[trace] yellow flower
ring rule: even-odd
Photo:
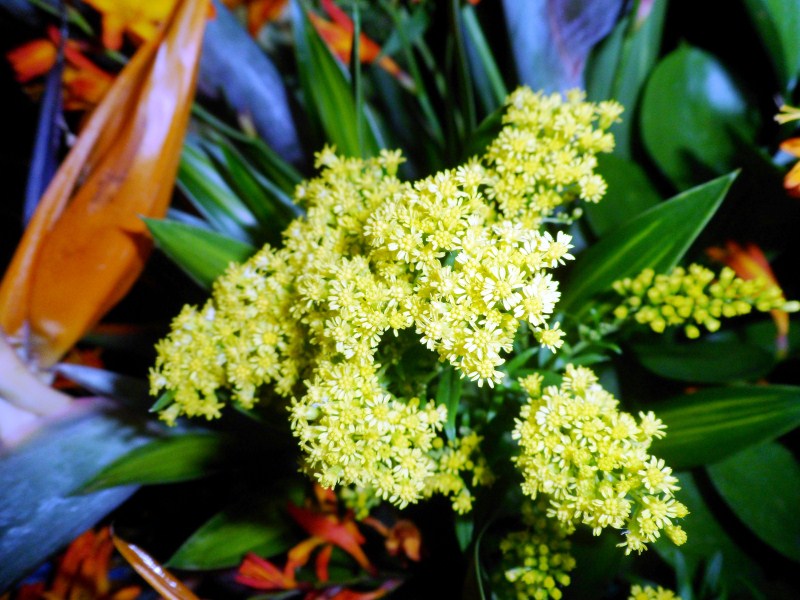
[[[151,375],[153,393],[169,390],[175,401],[162,415],[168,421],[181,414],[217,417],[221,407],[217,390],[228,389],[233,402],[252,407],[267,384],[290,402],[291,428],[305,454],[305,469],[324,486],[347,485],[373,490],[377,496],[402,506],[436,492],[450,496],[457,511],[468,511],[472,498],[463,478],[471,472],[476,486],[491,478],[483,462],[473,454],[477,445],[469,436],[437,446],[447,412],[424,397],[425,388],[391,380],[389,374],[416,335],[431,374],[446,360],[464,377],[491,386],[503,379],[502,366],[522,320],[527,323],[540,343],[554,349],[562,344],[563,331],[548,322],[560,294],[550,271],[570,259],[571,238],[561,230],[554,235],[540,227],[560,206],[581,198],[580,178],[592,172],[596,147],[607,147],[593,136],[604,111],[575,94],[544,96],[522,88],[510,96],[503,131],[484,156],[409,184],[395,177],[402,155],[386,151],[369,160],[340,157],[326,147],[315,158],[321,175],[297,187],[296,198],[307,210],[306,218],[295,220],[284,233],[282,249],[266,247],[242,265],[233,265],[215,284],[212,297],[203,309],[186,308],[158,349],[158,358]],[[562,155],[570,158],[566,174],[554,175],[551,167]],[[398,343],[385,343],[389,329]]]
[[[628,600],[681,600],[680,596],[676,596],[673,591],[660,587],[654,588],[651,586],[645,586],[636,585],[632,586]]]
[[[167,17],[175,4],[175,0],[150,0],[146,1],[132,0],[85,0],[102,14],[103,36],[103,43],[106,48],[117,50],[122,47],[122,35],[126,32],[133,35],[137,41],[148,40],[155,36],[159,23]]]
[[[647,450],[654,438],[663,437],[663,425],[652,413],[642,414],[639,425],[630,414],[619,412],[617,400],[597,383],[597,377],[589,368],[568,365],[561,386],[550,386],[535,395],[523,406],[512,435],[520,444],[521,454],[513,459],[523,476],[522,491],[535,499],[542,493],[548,501],[547,515],[558,520],[570,531],[578,524],[589,525],[598,536],[603,528],[610,527],[624,531],[626,552],[640,552],[659,537],[662,530],[678,545],[686,540],[683,530],[673,522],[689,514],[686,507],[673,498],[678,482],[664,461],[648,454]],[[540,382],[528,379],[520,383],[531,393],[540,391]]]

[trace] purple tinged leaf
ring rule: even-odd
[[[58,157],[61,145],[62,99],[62,78],[64,67],[64,47],[68,34],[65,5],[61,1],[59,5],[60,13],[59,40],[56,62],[47,75],[40,107],[40,111],[26,187],[23,210],[23,224],[27,225],[34,213],[41,197],[55,174],[58,164]]]
[[[541,89],[547,92],[563,91],[576,87],[583,87],[583,72],[587,56],[594,45],[605,37],[612,29],[623,6],[623,0],[504,0],[505,15],[520,81],[534,89]]]
[[[253,41],[226,7],[215,0],[216,17],[207,24],[199,70],[198,89],[199,93],[213,99],[223,99],[239,114],[246,115],[252,122],[260,136],[284,159],[294,164],[302,163],[303,155],[280,73],[258,45]]]

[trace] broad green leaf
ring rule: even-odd
[[[763,575],[758,566],[739,547],[728,535],[704,500],[692,474],[688,471],[677,473],[681,488],[676,494],[677,499],[688,507],[690,514],[679,523],[687,534],[687,542],[679,548],[664,537],[653,545],[654,550],[675,569],[683,559],[685,568],[689,571],[689,578],[694,579],[701,568],[705,569],[718,553],[722,556],[722,577],[729,592],[739,595],[748,590],[753,584],[758,585]],[[740,597],[750,597],[749,593]]]
[[[685,189],[708,177],[729,171],[738,166],[736,154],[741,143],[752,139],[756,128],[756,121],[747,100],[723,65],[705,51],[683,45],[660,62],[648,81],[642,100],[640,119],[643,141],[650,155],[659,167],[679,189]]]
[[[790,90],[796,84],[800,65],[800,12],[800,3],[795,0],[744,0],[745,5],[749,12],[763,43],[767,50],[777,75],[786,90]]]
[[[124,485],[169,483],[202,478],[218,468],[224,449],[224,439],[218,435],[203,433],[185,433],[153,441],[119,458],[85,483],[81,489],[83,493]]]
[[[758,347],[733,340],[721,341],[695,341],[679,344],[658,343],[634,345],[633,350],[638,360],[650,371],[665,378],[697,383],[724,383],[740,380],[752,381],[769,373],[775,364],[774,355]]]
[[[211,231],[172,221],[162,220],[144,219],[158,246],[193,279],[204,288],[210,289],[215,279],[221,275],[231,262],[243,262],[255,252],[255,248],[248,244]]]
[[[720,204],[736,175],[729,174],[687,191],[642,213],[614,231],[579,256],[558,305],[558,310],[577,316],[590,307],[590,296],[611,289],[612,282],[625,277],[634,276],[646,268],[651,268],[658,272],[665,272],[675,266],[705,226]]]
[[[321,126],[330,142],[336,145],[338,152],[348,156],[375,156],[381,147],[375,131],[365,114],[358,114],[349,79],[345,72],[313,27],[299,0],[293,1],[293,25],[296,29],[295,40],[299,78],[307,106],[307,111],[318,115]],[[364,127],[363,154],[358,135],[358,119],[367,120],[368,127]]]
[[[712,388],[678,397],[650,407],[667,426],[667,435],[652,444],[652,453],[665,459],[673,468],[680,469],[711,464],[756,444],[771,440],[792,430],[800,424],[800,387],[771,385]]]
[[[722,462],[708,466],[708,472],[715,486],[733,511],[758,537],[778,551],[796,561],[800,561],[800,513],[797,506],[800,501],[800,467],[790,451],[776,443],[768,443],[741,451]]]
[[[241,201],[222,178],[208,156],[196,145],[187,141],[184,146],[179,169],[177,185],[197,209],[218,232],[244,242],[252,242],[253,232],[258,226],[257,221],[245,204]]]
[[[246,553],[253,552],[260,556],[268,557],[277,555],[287,550],[296,540],[293,534],[291,522],[285,514],[274,502],[260,497],[258,503],[251,500],[239,503],[220,512],[204,524],[185,541],[167,563],[172,568],[194,570],[204,570],[230,568],[238,565]]]
[[[584,208],[589,224],[596,235],[601,236],[622,224],[620,217],[622,214],[626,220],[634,217],[659,203],[661,198],[642,168],[637,164],[614,155],[599,155],[598,171],[604,178],[608,185],[607,193],[598,204],[585,203]]]
[[[614,30],[596,49],[587,68],[587,89],[590,99],[597,101],[613,99],[621,103],[626,108],[621,120],[610,129],[615,137],[615,155],[630,159],[632,152],[632,130],[643,85],[650,74],[658,56],[661,44],[667,0],[655,0],[651,2],[638,1],[636,14],[629,14],[618,23]]]

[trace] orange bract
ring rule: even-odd
[[[20,336],[29,329],[31,349],[40,366],[52,365],[127,292],[143,268],[152,243],[140,216],[163,217],[170,199],[191,104],[209,1],[180,1],[159,36],[142,46],[123,70],[93,114],[46,191],[0,285],[0,325],[8,335]]]

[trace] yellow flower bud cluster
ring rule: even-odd
[[[753,308],[761,312],[780,310],[791,312],[800,310],[800,303],[787,301],[778,285],[761,278],[747,280],[737,277],[732,269],[724,267],[718,276],[712,271],[698,264],[692,264],[686,269],[677,266],[670,273],[656,275],[652,269],[646,269],[634,278],[627,278],[614,282],[613,289],[626,299],[614,311],[615,317],[621,320],[631,318],[641,324],[647,324],[654,332],[661,333],[668,327],[683,325],[686,336],[693,339],[699,337],[701,326],[713,333],[720,328],[720,319],[749,314]]]
[[[469,506],[471,498],[447,483],[436,453],[447,411],[424,399],[426,388],[409,394],[390,371],[409,351],[426,358],[432,375],[444,359],[476,383],[492,385],[503,377],[499,370],[521,321],[528,323],[539,342],[554,349],[561,345],[561,330],[548,322],[561,292],[549,271],[568,259],[571,238],[561,230],[555,235],[537,228],[560,205],[581,197],[595,201],[596,182],[594,153],[611,148],[610,138],[603,132],[620,113],[617,104],[588,104],[580,94],[544,96],[522,88],[510,96],[503,132],[483,157],[412,183],[402,183],[396,175],[401,153],[385,151],[371,160],[338,157],[329,147],[316,156],[320,175],[298,187],[295,200],[307,209],[306,217],[292,222],[283,234],[283,248],[265,247],[242,265],[232,265],[214,285],[212,299],[202,308],[187,307],[174,322],[171,334],[157,345],[158,357],[150,376],[152,392],[169,391],[173,402],[161,414],[170,423],[180,415],[217,417],[226,397],[247,409],[272,391],[290,400],[291,427],[305,454],[305,467],[326,487],[341,484],[375,489],[377,496],[402,506],[435,491],[456,496],[459,510]],[[413,352],[406,344],[415,335]]]
[[[618,401],[598,384],[596,375],[588,368],[568,365],[561,385],[541,389],[541,376],[531,376],[521,382],[524,390],[534,394],[523,408],[512,435],[521,445],[521,454],[514,459],[524,478],[522,491],[535,499],[542,492],[549,500],[548,516],[555,518],[569,528],[581,523],[590,526],[596,536],[606,527],[624,530],[626,554],[643,551],[664,532],[678,546],[686,540],[685,532],[672,522],[688,514],[687,508],[673,497],[678,481],[662,460],[649,455],[647,451],[653,439],[663,437],[665,425],[651,413],[641,413],[639,422],[630,414],[618,411]]]
[[[521,514],[526,530],[510,533],[500,543],[504,579],[513,589],[513,598],[520,600],[561,600],[563,588],[569,585],[571,580],[569,574],[576,566],[576,562],[570,553],[571,544],[568,538],[568,532],[560,522],[546,517],[547,503],[541,498],[534,502],[526,501],[521,505]]]
[[[681,597],[676,595],[673,591],[660,587],[654,588],[651,586],[645,586],[635,585],[632,586],[628,600],[681,600]]]

